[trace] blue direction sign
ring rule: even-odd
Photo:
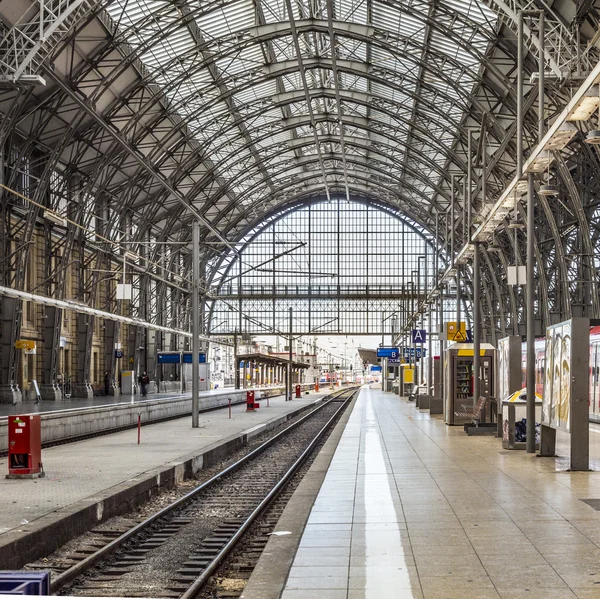
[[[158,364],[179,364],[181,361],[181,355],[178,353],[157,353],[157,360]]]
[[[406,347],[403,350],[403,357],[406,358],[415,357],[415,349],[416,351],[416,357],[418,358],[422,357],[426,357],[427,353],[426,348],[416,347],[418,348]]]
[[[412,330],[412,343],[418,343],[422,344],[426,343],[426,334],[427,336],[426,330],[425,330],[418,329]]]
[[[380,372],[382,371],[382,367],[380,366],[371,366],[371,371],[374,372]]]
[[[390,348],[381,347],[377,349],[377,358],[391,358],[395,359],[398,358],[400,353],[398,347]]]
[[[186,363],[191,364],[192,362],[192,353],[190,352],[185,352],[183,355],[183,363]],[[204,353],[199,353],[199,363],[206,363],[206,354]]]

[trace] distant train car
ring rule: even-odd
[[[589,397],[588,402],[590,413],[590,419],[596,422],[600,422],[600,326],[590,328],[590,356],[589,379]],[[535,384],[536,392],[543,396],[544,386],[545,354],[545,338],[536,339],[535,346]],[[526,385],[526,343],[522,343],[522,382],[524,388]]]

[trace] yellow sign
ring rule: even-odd
[[[36,342],[32,340],[17,340],[15,343],[15,348],[17,349],[34,350],[36,347]]]
[[[414,382],[414,369],[412,368],[405,368],[403,372],[404,382],[405,384],[409,384]]]
[[[460,322],[460,328],[458,328],[456,322],[446,322],[447,332],[447,341],[463,342],[467,342],[466,323],[464,322]]]

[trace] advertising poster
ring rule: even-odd
[[[557,429],[570,430],[571,370],[571,326],[570,321],[548,328],[546,340],[545,387],[542,408],[542,424]]]
[[[498,340],[498,369],[499,377],[498,384],[499,400],[503,401],[507,399],[511,391],[509,388],[509,370],[510,366],[509,361],[509,343],[510,339],[508,337]]]

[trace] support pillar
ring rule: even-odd
[[[77,366],[75,378],[75,382],[72,386],[72,397],[93,399],[93,389],[90,383],[90,376],[92,349],[93,331],[95,317],[87,314],[77,314],[76,320],[77,340]]]
[[[115,380],[116,370],[115,348],[115,344],[119,336],[119,323],[111,320],[104,320],[104,356],[105,370],[108,371],[111,384],[108,395],[115,396],[120,394],[119,388]]]
[[[480,251],[479,242],[474,242],[474,249],[473,276],[473,340],[474,358],[473,362],[474,378],[474,387],[473,394],[474,402],[479,401],[481,385],[480,371],[481,367],[480,352],[481,330],[480,303],[481,288],[480,277]]]
[[[45,315],[43,333],[43,361],[42,380],[40,386],[40,393],[43,400],[58,401],[62,399],[61,391],[56,381],[60,348],[60,336],[63,312],[62,309],[52,306],[44,306]]]
[[[0,403],[14,404],[22,402],[22,394],[17,383],[16,376],[16,371],[17,351],[14,346],[14,341],[18,337],[22,315],[22,301],[16,298],[2,297],[0,300]]]
[[[192,265],[193,269],[192,286],[192,300],[191,304],[192,312],[192,414],[192,428],[199,428],[199,368],[198,357],[200,349],[199,342],[200,315],[199,298],[199,276],[200,272],[199,257],[199,223],[194,219],[192,231]]]
[[[533,176],[531,172],[528,176],[527,211],[527,229],[526,300],[526,342],[527,346],[526,365],[526,449],[527,453],[535,453],[535,330],[534,307],[534,262],[535,258],[534,249],[535,238],[534,207],[534,181]]]

